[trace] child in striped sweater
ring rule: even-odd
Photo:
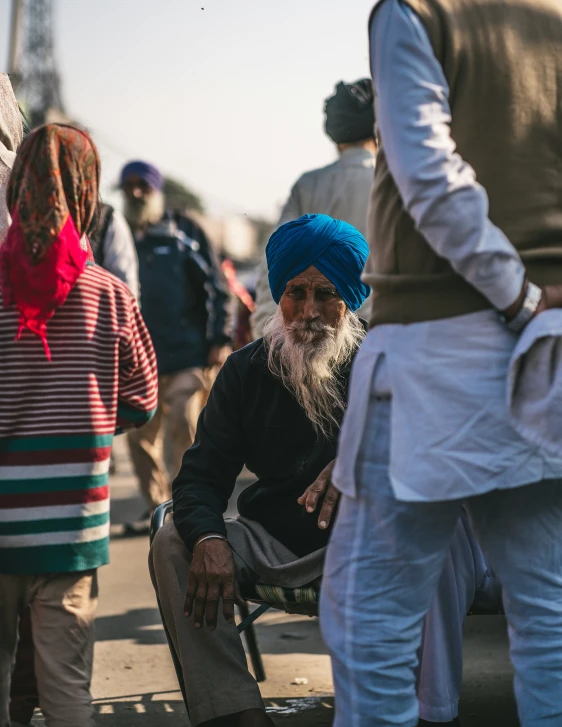
[[[61,727],[92,726],[89,684],[92,668],[94,615],[97,599],[97,568],[109,560],[109,504],[108,471],[112,439],[117,429],[146,424],[157,406],[157,371],[152,344],[133,296],[125,285],[93,263],[86,236],[98,202],[99,160],[94,144],[85,133],[70,127],[52,124],[39,128],[23,142],[9,181],[7,200],[13,220],[0,254],[0,725],[8,724],[8,698],[11,667],[17,639],[18,615],[23,605],[30,607],[35,649],[35,665],[41,706],[48,723]]]

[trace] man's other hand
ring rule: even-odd
[[[555,308],[562,308],[562,286],[554,285],[541,286],[542,296],[535,312],[535,317],[544,311]],[[528,281],[525,281],[520,294],[515,302],[507,309],[502,312],[507,321],[513,319],[521,309],[527,293]]]
[[[208,363],[210,367],[222,367],[226,361],[228,357],[232,352],[232,348],[226,345],[222,346],[217,345],[212,347],[209,352]]]
[[[340,494],[331,481],[332,474],[336,460],[332,460],[323,470],[313,484],[309,486],[302,496],[298,500],[299,504],[305,507],[306,511],[310,513],[314,512],[317,507],[319,499],[324,495],[324,499],[320,511],[318,522],[319,528],[324,529],[328,528],[335,508],[339,498]]]
[[[234,624],[234,604],[243,602],[236,579],[235,563],[230,545],[224,540],[214,538],[207,540],[203,540],[195,545],[192,560],[184,609],[185,614],[188,618],[193,614],[195,628],[201,628],[204,619],[210,631],[216,629],[220,600],[222,599],[224,617],[228,623]]]
[[[536,315],[546,310],[554,308],[562,308],[562,286],[553,285],[542,286],[542,294],[541,299],[537,308]]]

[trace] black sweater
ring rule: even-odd
[[[199,419],[194,445],[184,456],[181,470],[173,484],[174,522],[189,550],[202,534],[213,531],[226,534],[223,516],[238,476],[244,465],[259,478],[239,496],[238,507],[240,515],[258,522],[275,538],[300,557],[327,544],[329,531],[318,528],[318,511],[308,515],[297,500],[336,455],[337,431],[331,437],[317,436],[310,422],[292,394],[269,372],[263,343],[261,339],[230,355],[218,376],[206,406]],[[350,365],[340,372],[341,385],[347,390]]]

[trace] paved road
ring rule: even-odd
[[[119,537],[119,524],[140,514],[142,506],[121,444],[117,450],[118,475],[112,480],[112,563],[100,571],[100,600],[93,686],[97,721],[100,727],[173,727],[189,724],[176,680],[147,571],[148,538],[142,537],[130,539]],[[258,625],[258,635],[268,678],[262,685],[262,692],[277,724],[283,727],[329,727],[333,716],[333,691],[328,657],[320,635],[317,620],[274,612],[263,616]],[[465,645],[465,687],[461,705],[463,727],[514,727],[518,726],[511,690],[511,671],[507,655],[505,627],[501,617],[472,617],[467,623]],[[299,686],[292,684],[296,677],[305,677],[309,683]],[[43,720],[37,716],[33,722],[36,727],[43,724]]]

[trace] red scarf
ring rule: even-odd
[[[34,265],[29,256],[20,254],[23,248],[23,235],[17,211],[4,242],[0,249],[0,277],[3,299],[5,307],[15,304],[19,312],[19,325],[15,340],[20,339],[25,327],[41,338],[47,358],[51,361],[51,355],[47,340],[47,322],[53,315],[56,309],[63,305],[86,265],[88,259],[93,260],[89,244],[85,250],[81,245],[80,238],[70,214],[58,237],[50,246],[39,264]]]
[[[47,358],[52,360],[47,340],[47,323],[59,307],[63,305],[89,260],[93,261],[91,250],[84,233],[93,216],[98,195],[99,161],[95,147],[89,137],[79,130],[64,126],[51,124],[40,128],[25,140],[15,163],[8,188],[8,201],[13,220],[4,242],[0,248],[0,278],[4,307],[15,305],[19,312],[19,325],[15,340],[20,339],[25,328],[41,338]]]

